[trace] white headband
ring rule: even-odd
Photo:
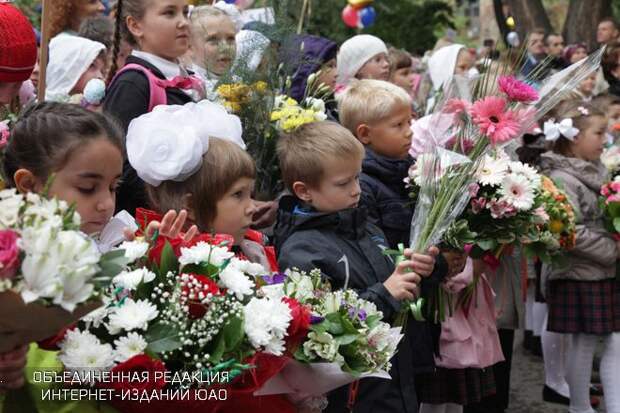
[[[561,136],[573,141],[575,137],[580,133],[579,129],[573,127],[573,122],[571,118],[566,118],[557,124],[554,119],[550,119],[544,123],[544,127],[543,132],[545,136],[545,141],[556,141]]]
[[[217,138],[230,141],[245,149],[245,145],[242,138],[242,126],[238,117],[228,113],[224,107],[209,101],[202,101],[198,103],[189,103],[185,105],[162,105],[155,107],[153,111],[131,121],[128,129],[126,143],[128,160],[142,180],[153,186],[159,186],[161,182],[169,180],[182,182],[200,169],[204,153],[208,152],[210,138]]]

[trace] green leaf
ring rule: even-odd
[[[361,335],[358,333],[356,334],[346,334],[339,336],[335,337],[334,340],[337,344],[342,345],[347,345],[352,343],[357,340],[357,338]]]
[[[335,336],[340,335],[344,333],[344,329],[342,325],[342,321],[341,317],[339,313],[331,313],[326,316],[324,322],[326,322],[327,331],[331,334]]]
[[[351,321],[347,316],[343,315],[341,315],[341,324],[345,332],[349,334],[357,334],[359,333]]]
[[[125,250],[114,250],[102,255],[99,264],[101,269],[97,277],[110,280],[124,270],[129,262],[129,259],[125,257]]]
[[[235,349],[243,339],[244,335],[243,320],[238,317],[231,317],[223,329],[224,340],[225,342],[226,351],[231,351]]]
[[[615,231],[620,233],[620,217],[615,217],[613,220],[613,224]]]
[[[382,319],[381,315],[378,314],[374,314],[367,317],[365,323],[366,321],[366,325],[371,329],[375,327],[380,323]]]
[[[482,250],[487,251],[495,249],[497,245],[496,241],[493,239],[482,239],[477,241],[477,244]]]
[[[179,265],[178,260],[170,243],[167,240],[162,251],[159,269],[161,276],[165,276],[170,271],[174,272],[178,271]]]
[[[147,349],[154,353],[160,353],[166,351],[172,351],[179,348],[183,345],[179,339],[179,333],[173,326],[157,323],[150,327],[145,336],[145,338],[148,343]]]

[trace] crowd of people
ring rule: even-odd
[[[82,219],[82,230],[96,238],[117,210],[161,216],[170,210],[178,212],[180,224],[161,232],[174,238],[183,232],[232,234],[236,255],[271,268],[321,269],[334,288],[351,287],[376,304],[387,320],[393,320],[404,302],[441,284],[458,293],[476,276],[485,280],[476,284],[477,304],[469,315],[457,313],[443,323],[410,319],[392,365],[391,380],[373,378],[330,392],[326,412],[503,413],[509,409],[510,378],[515,331],[524,327],[526,348],[544,359],[545,383],[540,383],[544,401],[566,405],[571,413],[590,413],[603,395],[607,413],[620,413],[620,281],[615,274],[620,245],[603,227],[598,199],[600,188],[609,176],[599,160],[604,147],[614,144],[620,131],[620,28],[613,18],[602,19],[597,28],[597,43],[607,46],[600,69],[583,80],[551,113],[555,120],[569,119],[576,133],[549,140],[542,131],[523,136],[517,156],[563,185],[578,215],[576,247],[568,253],[570,266],[559,271],[515,251],[502,257],[498,271],[491,271],[479,260],[468,259],[466,254],[433,247],[421,254],[405,249],[405,260],[397,264],[381,251],[408,244],[414,211],[404,184],[415,161],[416,129],[435,108],[442,92],[456,75],[475,79],[485,68],[507,57],[489,40],[477,50],[444,38],[426,56],[413,56],[369,34],[355,35],[341,44],[313,34],[277,36],[269,24],[245,21],[234,4],[190,7],[185,0],[117,0],[109,10],[98,0],[59,0],[52,2],[49,45],[45,45],[27,20],[11,3],[0,1],[0,118],[4,120],[2,170],[6,186],[23,193],[43,191],[52,175],[48,194],[75,204]],[[281,59],[289,41],[302,56],[289,72],[290,97],[302,102],[310,76],[319,79],[336,98],[326,104],[326,120],[304,124],[277,138],[277,152],[283,188],[277,199],[254,201],[255,160],[236,136],[236,122],[224,108],[214,109],[222,79],[233,79],[239,63],[255,74],[267,69],[267,59]],[[592,53],[584,42],[566,45],[561,34],[533,30],[527,38],[526,55],[519,75],[535,84]],[[164,112],[195,103],[196,119],[184,119],[208,144],[188,148],[189,141],[156,136]],[[31,384],[23,369],[39,350],[25,345],[0,356],[0,390],[10,390]],[[37,97],[40,47],[49,47],[43,100]],[[599,368],[602,385],[591,385],[594,354],[600,341],[604,344]],[[340,260],[344,254],[348,259],[346,271]]]

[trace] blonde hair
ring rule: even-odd
[[[209,149],[203,156],[202,166],[198,171],[183,182],[164,181],[157,187],[146,185],[149,199],[154,209],[161,213],[171,209],[178,210],[189,207],[195,212],[195,223],[202,232],[210,231],[217,214],[217,203],[231,188],[238,179],[246,177],[252,179],[256,176],[254,162],[248,153],[234,143],[220,139],[212,138],[209,142]],[[191,195],[189,205],[185,204],[187,194]]]
[[[281,136],[277,144],[277,153],[279,158],[282,177],[287,188],[292,191],[293,183],[300,181],[311,187],[317,188],[325,175],[325,163],[327,159],[331,160],[335,159],[356,157],[361,160],[364,156],[364,147],[348,130],[337,123],[329,121],[323,121],[303,125],[291,133]]]
[[[350,85],[339,98],[339,116],[341,124],[354,134],[360,124],[371,124],[381,120],[390,115],[396,107],[411,106],[412,102],[410,96],[401,88],[389,82],[377,80],[364,79],[362,80],[352,81]]]
[[[229,15],[222,10],[217,8],[213,6],[204,5],[202,6],[194,7],[191,12],[190,17],[189,17],[192,29],[193,30],[199,29],[203,34],[206,30],[206,24],[204,20],[209,17],[226,17],[234,23]]]

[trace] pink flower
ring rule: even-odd
[[[528,103],[538,100],[539,96],[536,90],[528,84],[518,80],[512,76],[501,76],[498,81],[499,89],[507,96],[510,101],[517,102],[524,102]]]
[[[497,219],[508,218],[516,215],[516,209],[506,201],[501,201],[491,200],[487,206],[490,209],[492,218]]]
[[[10,132],[7,121],[3,121],[5,122],[0,122],[0,148],[1,148],[5,147],[8,143],[9,138],[10,136]]]
[[[471,183],[468,188],[469,193],[470,197],[474,197],[477,195],[480,188],[480,186],[476,183]]]
[[[605,196],[606,197],[610,195],[609,187],[608,185],[604,185],[601,189],[601,195]]]
[[[447,101],[442,112],[447,113],[452,113],[458,116],[464,113],[468,113],[471,108],[471,103],[465,101],[467,100],[454,98]]]
[[[473,199],[471,202],[472,212],[475,214],[477,214],[485,208],[486,204],[486,199],[482,197],[481,197],[477,199]]]
[[[609,196],[606,201],[607,203],[612,202],[620,202],[620,194],[614,194],[610,196]]]
[[[14,276],[19,265],[19,249],[17,245],[18,236],[13,230],[0,230],[0,278],[11,278]]]
[[[533,211],[534,215],[538,216],[539,217],[545,222],[549,221],[550,217],[543,207],[539,207]]]
[[[620,192],[620,182],[616,181],[612,181],[610,185],[612,191],[613,190],[615,192]]]
[[[509,141],[515,137],[521,128],[518,119],[516,119],[515,113],[506,109],[507,102],[502,98],[494,96],[490,96],[474,103],[471,110],[473,122],[479,127],[480,131],[490,139],[492,145]]]

